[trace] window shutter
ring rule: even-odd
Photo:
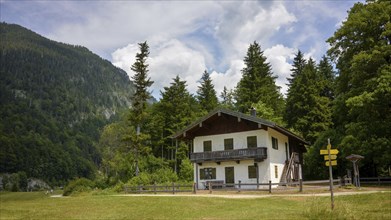
[[[212,179],[216,179],[216,168],[212,168]]]
[[[204,169],[200,169],[199,171],[200,175],[200,179],[203,180],[205,179],[205,173]]]

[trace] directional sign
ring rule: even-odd
[[[336,149],[330,149],[330,153],[331,155],[335,155],[339,153],[340,152]],[[320,150],[320,154],[323,155],[328,155],[328,150]]]
[[[330,155],[330,160],[334,160],[337,159],[337,155]],[[329,160],[329,156],[327,155],[325,155],[324,158],[324,160],[328,161]]]
[[[336,160],[332,160],[334,161],[331,161],[331,166],[336,166],[337,165],[337,161]],[[325,164],[326,166],[330,166],[329,161],[326,161]]]

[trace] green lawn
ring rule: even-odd
[[[391,219],[391,192],[343,196],[335,197],[335,210],[330,212],[330,197],[276,197],[249,199],[239,199],[177,196],[173,197],[133,197],[102,195],[84,195],[72,197],[52,198],[41,192],[25,193],[0,193],[1,200],[0,211],[0,219]]]

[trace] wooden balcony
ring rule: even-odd
[[[259,147],[257,148],[248,148],[231,150],[221,151],[201,152],[191,153],[190,158],[191,162],[199,163],[207,161],[222,162],[220,161],[236,160],[253,159],[257,162],[260,162],[267,158],[267,148],[265,147]]]

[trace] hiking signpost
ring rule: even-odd
[[[337,154],[340,152],[336,149],[331,149],[330,139],[328,139],[328,141],[327,150],[320,150],[320,154],[324,156],[325,162],[326,160],[325,165],[329,167],[330,184],[331,202],[331,208],[333,211],[334,207],[333,188],[333,181],[332,170],[332,166],[336,166],[337,164],[337,160],[336,162],[337,156]]]

